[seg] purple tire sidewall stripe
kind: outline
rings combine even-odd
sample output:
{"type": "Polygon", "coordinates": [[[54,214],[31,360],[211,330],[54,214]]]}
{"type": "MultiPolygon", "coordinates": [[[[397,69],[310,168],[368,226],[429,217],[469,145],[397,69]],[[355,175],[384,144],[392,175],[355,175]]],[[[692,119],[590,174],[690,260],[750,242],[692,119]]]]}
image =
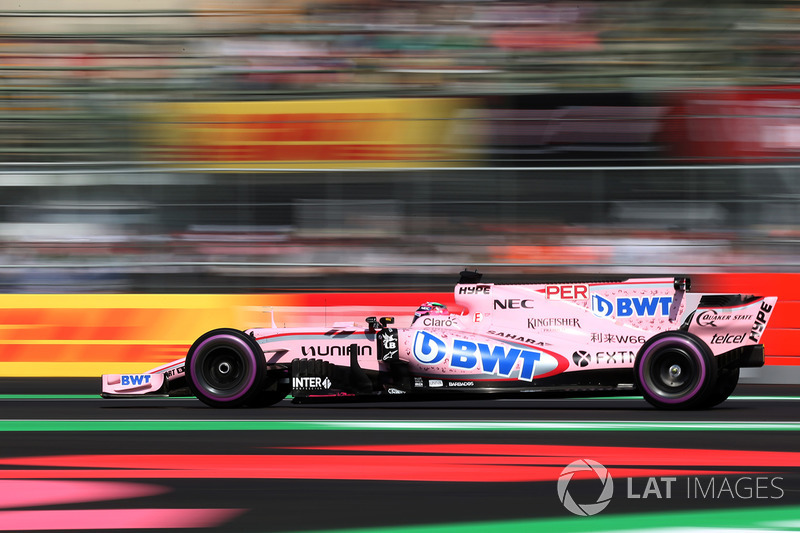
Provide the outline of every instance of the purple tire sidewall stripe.
{"type": "Polygon", "coordinates": [[[679,337],[665,337],[655,342],[647,348],[642,357],[639,367],[639,382],[649,389],[651,388],[645,377],[645,361],[657,348],[666,343],[679,343],[684,345],[692,354],[696,355],[700,369],[700,376],[697,384],[690,392],[688,397],[684,396],[680,398],[671,399],[663,397],[650,391],[652,395],[658,397],[660,401],[665,403],[674,404],[683,402],[694,397],[703,386],[706,378],[707,368],[706,361],[699,349],[694,343],[687,339],[679,337]]]}
{"type": "MultiPolygon", "coordinates": [[[[220,339],[225,339],[229,341],[234,341],[244,348],[244,352],[253,362],[252,368],[255,369],[257,362],[250,346],[244,340],[228,334],[221,334],[210,337],[202,342],[195,350],[195,353],[201,352],[206,345],[220,339]]],[[[252,370],[249,380],[238,394],[231,396],[213,396],[214,400],[222,402],[234,401],[240,398],[250,390],[256,379],[256,372],[252,370]]],[[[191,368],[191,376],[194,383],[205,382],[205,380],[200,380],[197,371],[198,365],[193,364],[191,368]]]]}

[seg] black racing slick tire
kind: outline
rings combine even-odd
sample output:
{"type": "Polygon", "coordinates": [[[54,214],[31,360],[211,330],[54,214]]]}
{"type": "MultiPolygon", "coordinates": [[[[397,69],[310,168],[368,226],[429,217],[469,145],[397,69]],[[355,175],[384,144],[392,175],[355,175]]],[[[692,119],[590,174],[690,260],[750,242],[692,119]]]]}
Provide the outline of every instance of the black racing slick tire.
{"type": "Polygon", "coordinates": [[[640,349],[634,364],[634,382],[646,401],[659,408],[672,410],[704,408],[717,380],[717,369],[716,360],[707,345],[695,335],[681,331],[670,331],[658,334],[649,339],[640,349]]]}
{"type": "Polygon", "coordinates": [[[725,401],[734,391],[738,383],[740,375],[740,370],[738,366],[731,368],[719,369],[717,380],[706,399],[704,407],[711,408],[725,401]]]}
{"type": "Polygon", "coordinates": [[[255,408],[271,406],[286,398],[291,391],[291,387],[289,383],[289,372],[275,369],[268,369],[264,387],[246,403],[246,407],[255,408]],[[286,381],[282,382],[284,376],[286,381]]]}
{"type": "Polygon", "coordinates": [[[288,395],[288,391],[263,391],[247,402],[246,407],[256,408],[267,407],[274,405],[284,399],[288,395]]]}
{"type": "Polygon", "coordinates": [[[196,340],[188,352],[185,363],[185,375],[191,392],[204,403],[212,407],[221,408],[234,408],[259,400],[267,373],[266,362],[263,352],[254,338],[234,329],[223,328],[209,331],[196,340]]]}

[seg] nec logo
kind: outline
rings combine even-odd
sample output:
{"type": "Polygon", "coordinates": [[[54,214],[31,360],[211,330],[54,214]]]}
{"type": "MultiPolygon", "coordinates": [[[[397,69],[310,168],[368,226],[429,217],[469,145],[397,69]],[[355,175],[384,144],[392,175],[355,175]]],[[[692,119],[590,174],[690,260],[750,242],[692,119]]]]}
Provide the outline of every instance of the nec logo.
{"type": "Polygon", "coordinates": [[[121,375],[121,385],[124,386],[138,385],[149,384],[151,376],[146,374],[141,375],[121,375]]]}
{"type": "Polygon", "coordinates": [[[534,309],[533,300],[527,299],[510,299],[500,300],[494,299],[494,309],[534,309]]]}
{"type": "Polygon", "coordinates": [[[490,292],[491,286],[487,285],[478,285],[474,286],[463,286],[459,288],[459,294],[473,295],[476,294],[483,294],[487,295],[491,293],[490,292]]]}

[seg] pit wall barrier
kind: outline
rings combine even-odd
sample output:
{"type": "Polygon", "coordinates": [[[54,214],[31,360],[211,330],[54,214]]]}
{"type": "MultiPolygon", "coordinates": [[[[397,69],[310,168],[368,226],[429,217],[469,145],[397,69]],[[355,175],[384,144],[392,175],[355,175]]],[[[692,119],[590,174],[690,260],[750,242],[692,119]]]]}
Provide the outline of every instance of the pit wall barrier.
{"type": "MultiPolygon", "coordinates": [[[[424,301],[438,301],[447,305],[453,305],[453,293],[332,293],[197,295],[71,294],[0,294],[0,377],[92,377],[107,373],[137,373],[183,357],[194,340],[206,331],[221,327],[244,329],[274,324],[280,327],[309,326],[331,326],[336,322],[351,322],[363,326],[365,316],[394,316],[398,327],[409,326],[414,310],[424,301]]],[[[766,347],[767,367],[747,370],[742,379],[759,382],[800,383],[800,326],[796,317],[800,316],[800,274],[698,274],[692,276],[692,290],[696,292],[757,294],[764,296],[778,296],[779,300],[762,341],[766,347]]]]}

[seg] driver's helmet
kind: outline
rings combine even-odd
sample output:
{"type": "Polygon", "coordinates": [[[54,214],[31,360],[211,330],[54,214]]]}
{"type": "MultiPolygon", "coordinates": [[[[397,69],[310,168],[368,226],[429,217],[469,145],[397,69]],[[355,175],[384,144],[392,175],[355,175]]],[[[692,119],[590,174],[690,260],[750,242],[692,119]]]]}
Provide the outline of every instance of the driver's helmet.
{"type": "Polygon", "coordinates": [[[414,320],[413,318],[412,324],[419,318],[423,316],[434,315],[442,315],[449,316],[449,312],[446,306],[440,303],[434,302],[426,302],[419,306],[414,315],[414,320]]]}

